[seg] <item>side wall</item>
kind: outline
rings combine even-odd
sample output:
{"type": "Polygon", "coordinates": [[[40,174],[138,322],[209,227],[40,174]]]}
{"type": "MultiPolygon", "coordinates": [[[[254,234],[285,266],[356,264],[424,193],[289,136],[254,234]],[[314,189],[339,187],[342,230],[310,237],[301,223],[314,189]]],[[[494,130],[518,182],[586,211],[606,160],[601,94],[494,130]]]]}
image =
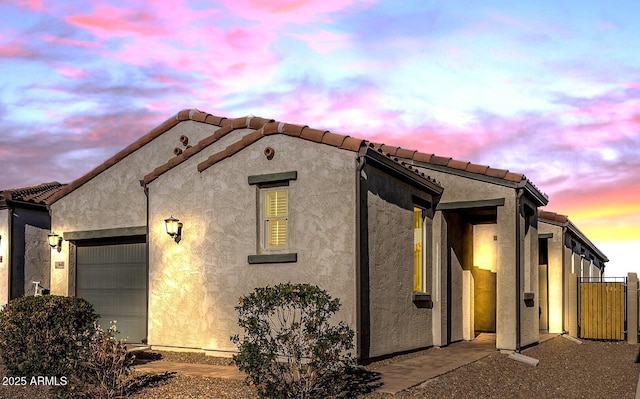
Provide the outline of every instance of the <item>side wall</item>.
{"type": "Polygon", "coordinates": [[[564,330],[564,308],[564,297],[563,290],[566,271],[563,270],[564,264],[564,250],[563,227],[555,225],[539,220],[539,233],[552,233],[554,235],[547,240],[548,248],[548,263],[547,267],[548,285],[548,307],[549,333],[562,333],[564,330]]]}
{"type": "MultiPolygon", "coordinates": [[[[286,282],[315,284],[328,291],[331,296],[340,299],[342,307],[336,318],[356,329],[355,254],[356,221],[355,176],[356,153],[283,135],[272,135],[262,139],[200,173],[196,169],[198,159],[187,160],[149,184],[149,249],[149,344],[158,347],[176,347],[210,351],[222,356],[236,351],[229,337],[242,332],[237,325],[237,314],[234,309],[241,297],[250,293],[256,288],[286,282]],[[259,200],[258,187],[248,183],[248,176],[271,174],[297,171],[297,179],[289,181],[289,241],[288,252],[297,254],[297,262],[248,264],[248,255],[257,255],[259,222],[257,216],[259,200]],[[165,232],[164,220],[172,215],[184,223],[181,242],[176,243],[165,232]],[[266,146],[275,149],[275,156],[269,161],[264,154],[266,146]]],[[[215,152],[206,150],[204,156],[215,152]]]]}
{"type": "MultiPolygon", "coordinates": [[[[363,275],[367,277],[362,289],[368,291],[369,299],[368,316],[363,329],[369,328],[368,354],[370,358],[432,346],[433,342],[432,312],[431,304],[413,300],[414,249],[413,207],[433,202],[430,195],[394,178],[374,167],[366,165],[363,171],[363,200],[367,201],[363,206],[365,214],[362,224],[367,228],[363,234],[364,246],[361,256],[365,257],[362,268],[369,267],[363,275]],[[422,198],[422,201],[415,202],[414,197],[422,198]]],[[[426,273],[428,286],[432,285],[431,255],[433,251],[431,246],[432,222],[432,213],[429,208],[423,229],[427,236],[422,238],[426,247],[423,253],[426,259],[426,273]]]]}

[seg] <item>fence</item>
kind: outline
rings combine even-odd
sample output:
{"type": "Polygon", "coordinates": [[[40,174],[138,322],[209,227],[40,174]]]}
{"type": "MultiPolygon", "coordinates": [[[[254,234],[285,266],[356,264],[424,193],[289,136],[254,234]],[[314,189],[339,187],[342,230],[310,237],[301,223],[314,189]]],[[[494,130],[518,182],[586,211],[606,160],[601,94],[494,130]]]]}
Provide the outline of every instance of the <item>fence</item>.
{"type": "Polygon", "coordinates": [[[599,278],[592,278],[584,277],[578,279],[578,334],[580,338],[602,340],[625,340],[625,333],[627,329],[627,305],[626,298],[627,278],[606,278],[604,282],[599,278]]]}

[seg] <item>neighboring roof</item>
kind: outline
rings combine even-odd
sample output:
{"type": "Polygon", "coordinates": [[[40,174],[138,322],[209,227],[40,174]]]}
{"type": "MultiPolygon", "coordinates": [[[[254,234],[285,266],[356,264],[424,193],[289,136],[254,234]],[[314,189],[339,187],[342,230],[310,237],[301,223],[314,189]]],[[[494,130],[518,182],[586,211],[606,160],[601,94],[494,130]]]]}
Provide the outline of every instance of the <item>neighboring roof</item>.
{"type": "MultiPolygon", "coordinates": [[[[574,224],[570,221],[568,216],[549,211],[538,209],[538,218],[555,225],[566,227],[571,236],[587,248],[603,262],[608,262],[609,260],[604,253],[597,248],[574,224]]],[[[602,264],[598,266],[605,266],[602,264]]]]}
{"type": "Polygon", "coordinates": [[[23,187],[4,190],[0,191],[0,201],[5,202],[18,202],[30,204],[45,205],[47,199],[51,198],[57,192],[66,185],[56,182],[48,182],[50,183],[45,183],[23,187]]]}

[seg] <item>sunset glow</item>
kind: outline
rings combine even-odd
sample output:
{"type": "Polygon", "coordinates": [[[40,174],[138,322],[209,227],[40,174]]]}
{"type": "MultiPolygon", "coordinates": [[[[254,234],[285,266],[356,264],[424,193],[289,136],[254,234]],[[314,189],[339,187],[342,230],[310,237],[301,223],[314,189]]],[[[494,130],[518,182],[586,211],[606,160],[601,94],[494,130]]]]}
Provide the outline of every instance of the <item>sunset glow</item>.
{"type": "Polygon", "coordinates": [[[551,198],[547,210],[567,215],[610,259],[606,275],[621,275],[640,270],[632,254],[640,242],[640,26],[639,1],[581,2],[504,2],[352,0],[185,0],[165,1],[121,0],[71,1],[7,0],[0,3],[0,171],[0,189],[52,181],[68,182],[76,179],[182,109],[195,108],[220,116],[235,117],[252,114],[427,152],[522,173],[551,198]]]}

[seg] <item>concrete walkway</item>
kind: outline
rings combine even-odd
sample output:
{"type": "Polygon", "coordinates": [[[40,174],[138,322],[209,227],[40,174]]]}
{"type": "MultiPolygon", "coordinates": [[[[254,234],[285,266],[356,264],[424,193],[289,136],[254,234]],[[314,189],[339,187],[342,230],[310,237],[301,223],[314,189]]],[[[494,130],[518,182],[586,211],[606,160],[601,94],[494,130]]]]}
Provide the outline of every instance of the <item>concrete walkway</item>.
{"type": "MultiPolygon", "coordinates": [[[[413,358],[384,365],[374,371],[380,374],[381,387],[376,390],[379,392],[395,394],[401,391],[420,384],[428,380],[470,363],[474,362],[496,352],[496,335],[484,333],[476,337],[474,341],[466,341],[458,342],[442,348],[433,348],[428,350],[423,354],[413,358]]],[[[134,366],[136,371],[152,373],[174,372],[185,375],[207,377],[237,379],[244,379],[245,375],[234,366],[220,366],[201,364],[183,363],[160,361],[152,361],[147,363],[134,366]]],[[[543,342],[554,337],[559,334],[545,334],[541,332],[539,342],[543,342]]]]}
{"type": "Polygon", "coordinates": [[[433,348],[426,351],[423,355],[383,366],[375,370],[381,374],[381,381],[383,385],[376,391],[393,394],[417,385],[425,381],[443,374],[462,366],[476,361],[496,351],[496,341],[495,334],[481,334],[473,341],[466,341],[458,342],[442,348],[433,348]]]}

